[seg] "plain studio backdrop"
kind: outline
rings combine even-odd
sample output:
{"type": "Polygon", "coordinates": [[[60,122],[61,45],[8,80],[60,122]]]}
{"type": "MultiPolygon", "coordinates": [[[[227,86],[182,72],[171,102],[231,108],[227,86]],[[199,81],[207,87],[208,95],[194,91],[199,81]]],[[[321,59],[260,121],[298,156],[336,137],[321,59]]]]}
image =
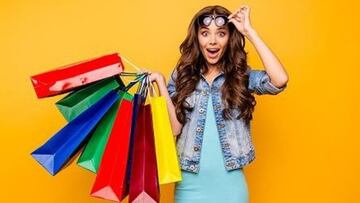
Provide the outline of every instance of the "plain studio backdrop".
{"type": "MultiPolygon", "coordinates": [[[[359,202],[360,180],[359,86],[360,81],[359,46],[359,1],[315,1],[311,0],[291,1],[280,0],[260,1],[137,1],[93,1],[77,0],[40,1],[2,0],[0,4],[0,41],[1,131],[0,202],[105,202],[89,195],[95,176],[73,163],[54,177],[50,176],[29,154],[58,131],[66,122],[53,104],[65,95],[38,100],[30,81],[30,76],[67,64],[115,52],[122,54],[138,65],[154,71],[160,71],[168,78],[179,57],[179,46],[186,35],[187,27],[194,14],[204,6],[220,4],[233,11],[242,4],[248,4],[251,8],[251,19],[253,26],[267,44],[275,53],[288,71],[290,77],[287,89],[278,95],[256,96],[257,103],[252,124],[252,135],[256,151],[256,160],[244,169],[248,183],[251,203],[301,203],[305,202],[348,203],[359,202]]],[[[249,64],[256,69],[264,68],[253,46],[247,41],[246,49],[249,53],[249,64]]],[[[165,203],[172,203],[174,184],[161,186],[161,200],[165,203]]],[[[125,64],[128,71],[136,71],[130,66],[125,64]]]]}

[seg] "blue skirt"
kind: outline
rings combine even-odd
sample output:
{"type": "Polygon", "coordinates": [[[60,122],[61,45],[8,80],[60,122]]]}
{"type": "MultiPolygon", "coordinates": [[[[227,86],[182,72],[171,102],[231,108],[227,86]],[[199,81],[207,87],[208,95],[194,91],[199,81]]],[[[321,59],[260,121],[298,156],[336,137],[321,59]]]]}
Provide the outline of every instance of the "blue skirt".
{"type": "Polygon", "coordinates": [[[249,197],[247,183],[243,169],[228,171],[225,168],[220,142],[219,135],[216,126],[215,116],[210,95],[207,109],[206,120],[200,160],[200,169],[198,174],[185,171],[182,171],[182,176],[183,180],[175,184],[175,203],[218,203],[222,202],[231,203],[248,203],[249,197]]]}

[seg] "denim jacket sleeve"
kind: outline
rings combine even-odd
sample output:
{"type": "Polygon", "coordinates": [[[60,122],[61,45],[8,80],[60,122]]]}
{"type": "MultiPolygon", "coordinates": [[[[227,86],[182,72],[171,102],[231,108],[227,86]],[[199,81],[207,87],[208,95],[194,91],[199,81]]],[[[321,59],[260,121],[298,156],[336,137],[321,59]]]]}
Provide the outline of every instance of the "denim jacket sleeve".
{"type": "Polygon", "coordinates": [[[170,96],[171,97],[173,97],[175,95],[176,91],[175,85],[176,75],[176,69],[174,69],[170,75],[168,84],[167,85],[167,89],[170,96]]]}
{"type": "Polygon", "coordinates": [[[265,70],[254,70],[248,69],[249,75],[249,81],[248,88],[250,92],[253,92],[258,95],[268,94],[275,95],[283,91],[287,86],[287,84],[286,84],[282,87],[277,87],[270,82],[270,80],[269,76],[266,72],[265,70]]]}

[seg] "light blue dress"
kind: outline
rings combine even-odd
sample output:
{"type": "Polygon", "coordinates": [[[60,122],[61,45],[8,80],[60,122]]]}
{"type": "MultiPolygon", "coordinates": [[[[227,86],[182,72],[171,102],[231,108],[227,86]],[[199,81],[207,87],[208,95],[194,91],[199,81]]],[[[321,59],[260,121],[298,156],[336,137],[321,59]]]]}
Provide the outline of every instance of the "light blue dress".
{"type": "Polygon", "coordinates": [[[198,174],[189,172],[182,170],[182,176],[183,180],[181,182],[177,182],[175,186],[175,203],[219,203],[223,202],[230,203],[248,203],[249,198],[248,195],[248,189],[246,179],[242,169],[227,171],[225,168],[218,132],[216,126],[215,116],[212,103],[211,96],[210,94],[207,110],[203,141],[200,162],[200,169],[198,174]]]}

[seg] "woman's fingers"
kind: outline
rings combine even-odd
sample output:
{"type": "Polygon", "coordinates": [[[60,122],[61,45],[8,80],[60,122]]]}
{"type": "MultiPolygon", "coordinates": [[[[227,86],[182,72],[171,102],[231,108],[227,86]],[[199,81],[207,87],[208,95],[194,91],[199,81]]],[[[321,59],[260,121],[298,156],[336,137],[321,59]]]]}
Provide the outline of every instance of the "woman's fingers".
{"type": "Polygon", "coordinates": [[[251,9],[249,6],[246,11],[246,16],[249,17],[251,9]]]}
{"type": "Polygon", "coordinates": [[[249,6],[245,6],[241,9],[241,13],[242,13],[246,16],[248,17],[250,12],[250,7],[249,6]]]}
{"type": "Polygon", "coordinates": [[[236,17],[235,19],[240,22],[243,21],[243,18],[239,17],[236,17]]]}
{"type": "Polygon", "coordinates": [[[250,9],[249,6],[245,5],[240,6],[238,9],[237,9],[230,15],[228,16],[228,20],[229,19],[233,18],[242,14],[248,14],[250,9]]]}
{"type": "Polygon", "coordinates": [[[238,22],[233,18],[228,21],[234,24],[236,22],[238,22]]]}
{"type": "Polygon", "coordinates": [[[236,9],[233,13],[228,16],[228,19],[232,18],[232,16],[233,18],[235,14],[236,15],[240,10],[240,8],[236,9]]]}
{"type": "Polygon", "coordinates": [[[238,21],[241,21],[245,19],[245,15],[243,14],[238,14],[234,15],[231,19],[234,19],[238,21]]]}
{"type": "Polygon", "coordinates": [[[240,8],[238,8],[235,12],[228,16],[228,19],[232,18],[236,18],[235,17],[243,14],[243,11],[241,6],[240,8]]]}
{"type": "Polygon", "coordinates": [[[160,79],[162,75],[158,72],[154,72],[150,74],[149,77],[149,78],[151,81],[152,82],[156,81],[160,79]]]}
{"type": "Polygon", "coordinates": [[[140,67],[140,73],[145,73],[150,74],[153,73],[149,70],[143,67],[140,67]]]}

